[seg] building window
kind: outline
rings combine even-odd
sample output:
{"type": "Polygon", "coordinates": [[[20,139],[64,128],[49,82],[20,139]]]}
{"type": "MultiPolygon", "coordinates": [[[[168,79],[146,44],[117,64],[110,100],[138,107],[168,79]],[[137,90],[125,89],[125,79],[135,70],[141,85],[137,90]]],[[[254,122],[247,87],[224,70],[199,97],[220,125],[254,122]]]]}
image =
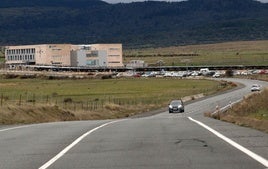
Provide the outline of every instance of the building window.
{"type": "Polygon", "coordinates": [[[89,54],[90,53],[86,54],[86,57],[93,57],[93,55],[91,53],[89,54]]]}
{"type": "Polygon", "coordinates": [[[120,55],[109,55],[109,57],[120,57],[120,55]]]}
{"type": "Polygon", "coordinates": [[[110,61],[112,62],[107,62],[110,63],[120,63],[120,61],[110,61]]]}
{"type": "Polygon", "coordinates": [[[119,51],[121,49],[117,48],[109,48],[110,51],[119,51]]]}
{"type": "Polygon", "coordinates": [[[96,66],[97,64],[97,60],[89,60],[85,63],[88,65],[92,66],[96,66]]]}
{"type": "Polygon", "coordinates": [[[96,51],[92,51],[91,53],[87,53],[86,56],[87,57],[98,57],[98,52],[96,51]]]}
{"type": "Polygon", "coordinates": [[[53,56],[51,57],[56,59],[57,58],[61,58],[63,57],[59,55],[55,55],[53,56]]]}
{"type": "Polygon", "coordinates": [[[91,47],[89,46],[84,46],[83,45],[82,50],[91,50],[91,47]]]}

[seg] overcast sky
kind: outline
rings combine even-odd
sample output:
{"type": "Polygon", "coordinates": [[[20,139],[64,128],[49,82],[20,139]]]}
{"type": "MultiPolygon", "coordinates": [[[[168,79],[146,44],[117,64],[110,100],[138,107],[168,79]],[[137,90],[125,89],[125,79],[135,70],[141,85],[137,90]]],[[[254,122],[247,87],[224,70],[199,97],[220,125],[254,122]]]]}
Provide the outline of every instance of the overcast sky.
{"type": "MultiPolygon", "coordinates": [[[[121,2],[126,3],[132,2],[136,1],[134,2],[143,1],[145,0],[103,0],[101,1],[105,1],[109,3],[119,3],[121,2]]],[[[183,0],[154,0],[157,1],[169,1],[170,2],[181,1],[183,0]]],[[[259,1],[267,3],[268,1],[268,0],[257,0],[259,1]]]]}

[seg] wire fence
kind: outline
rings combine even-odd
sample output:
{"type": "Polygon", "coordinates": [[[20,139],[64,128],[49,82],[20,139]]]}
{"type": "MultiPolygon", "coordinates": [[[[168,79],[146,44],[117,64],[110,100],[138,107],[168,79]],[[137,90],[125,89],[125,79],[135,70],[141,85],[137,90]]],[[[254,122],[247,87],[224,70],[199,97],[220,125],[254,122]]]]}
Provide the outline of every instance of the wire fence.
{"type": "Polygon", "coordinates": [[[89,111],[100,110],[104,109],[107,105],[112,104],[122,106],[129,106],[145,104],[150,105],[148,104],[160,105],[167,100],[164,99],[166,98],[153,98],[149,97],[131,98],[117,98],[113,97],[95,98],[96,99],[88,98],[83,100],[77,101],[70,97],[65,97],[45,95],[27,94],[24,95],[20,94],[19,95],[13,94],[8,94],[0,93],[0,107],[5,107],[13,105],[20,107],[21,106],[26,106],[55,105],[61,108],[68,110],[76,111],[80,110],[89,111]]]}

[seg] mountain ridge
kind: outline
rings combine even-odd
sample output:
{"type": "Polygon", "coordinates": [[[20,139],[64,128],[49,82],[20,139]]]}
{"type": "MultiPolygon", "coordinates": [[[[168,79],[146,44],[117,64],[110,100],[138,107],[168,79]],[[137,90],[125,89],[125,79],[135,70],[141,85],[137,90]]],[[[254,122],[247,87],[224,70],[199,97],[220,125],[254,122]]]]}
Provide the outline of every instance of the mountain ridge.
{"type": "Polygon", "coordinates": [[[140,2],[111,4],[98,0],[38,0],[30,2],[26,0],[3,0],[0,5],[0,30],[1,36],[0,41],[0,45],[8,45],[46,43],[122,43],[127,47],[162,46],[194,44],[205,43],[242,40],[253,40],[268,39],[268,4],[261,3],[257,1],[249,0],[192,0],[180,2],[164,2],[150,1],[140,2]]]}

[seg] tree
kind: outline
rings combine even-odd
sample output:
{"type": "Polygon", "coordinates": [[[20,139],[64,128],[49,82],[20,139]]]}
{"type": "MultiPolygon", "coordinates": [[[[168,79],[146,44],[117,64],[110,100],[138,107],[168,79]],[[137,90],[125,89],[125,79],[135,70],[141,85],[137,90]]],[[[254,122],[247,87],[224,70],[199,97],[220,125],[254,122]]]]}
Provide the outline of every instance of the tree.
{"type": "Polygon", "coordinates": [[[226,69],[225,76],[228,77],[232,77],[234,74],[233,70],[229,69],[227,71],[226,69]]]}

